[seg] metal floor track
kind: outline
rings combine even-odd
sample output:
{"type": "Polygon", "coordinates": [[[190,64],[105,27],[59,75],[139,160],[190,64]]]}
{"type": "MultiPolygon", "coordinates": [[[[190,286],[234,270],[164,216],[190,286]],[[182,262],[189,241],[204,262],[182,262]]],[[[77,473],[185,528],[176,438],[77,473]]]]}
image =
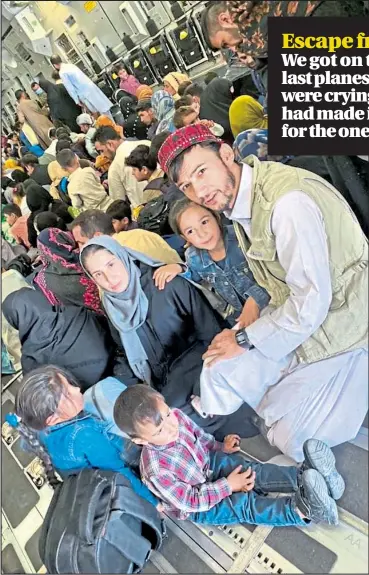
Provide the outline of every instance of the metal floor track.
{"type": "MultiPolygon", "coordinates": [[[[353,441],[334,448],[338,468],[344,475],[346,482],[346,492],[340,503],[340,523],[339,527],[313,526],[303,529],[291,527],[287,528],[275,528],[244,525],[218,527],[200,526],[167,518],[168,536],[159,552],[153,553],[143,572],[148,574],[165,573],[276,573],[280,574],[297,573],[321,574],[326,573],[368,573],[368,424],[366,419],[358,435],[353,441]]],[[[52,491],[47,485],[41,485],[33,457],[19,448],[19,437],[13,440],[5,433],[2,437],[2,502],[2,573],[47,573],[38,555],[38,541],[41,525],[51,499],[52,491]]],[[[269,445],[261,436],[242,441],[243,454],[247,457],[264,462],[269,461],[290,466],[291,461],[269,445]]],[[[2,424],[6,414],[13,409],[15,394],[22,378],[3,380],[2,403],[2,424]]]]}

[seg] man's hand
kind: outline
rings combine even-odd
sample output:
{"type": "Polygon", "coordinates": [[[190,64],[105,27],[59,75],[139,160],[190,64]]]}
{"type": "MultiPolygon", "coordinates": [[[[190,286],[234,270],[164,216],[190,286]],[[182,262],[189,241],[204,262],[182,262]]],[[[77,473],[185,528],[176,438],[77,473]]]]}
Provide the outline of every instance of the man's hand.
{"type": "Polygon", "coordinates": [[[178,264],[171,264],[160,267],[154,272],[153,277],[155,285],[159,290],[163,290],[166,284],[173,280],[173,279],[183,271],[181,266],[178,264]]]}
{"type": "Polygon", "coordinates": [[[239,317],[235,320],[238,321],[239,329],[245,328],[255,322],[259,318],[260,314],[260,310],[258,305],[252,297],[248,297],[248,298],[239,317]]]}
{"type": "Polygon", "coordinates": [[[249,468],[244,472],[242,472],[242,465],[240,465],[235,469],[233,470],[227,478],[228,483],[231,489],[232,493],[241,491],[245,492],[250,491],[253,489],[255,482],[255,473],[249,468]]]}
{"type": "Polygon", "coordinates": [[[207,351],[202,357],[206,364],[206,365],[215,364],[218,360],[230,359],[238,356],[245,352],[243,348],[237,344],[235,330],[225,329],[214,338],[207,351]]]}
{"type": "Polygon", "coordinates": [[[234,434],[229,434],[231,435],[227,435],[224,439],[222,452],[223,451],[224,453],[231,454],[237,452],[240,450],[240,438],[239,436],[234,434]]]}

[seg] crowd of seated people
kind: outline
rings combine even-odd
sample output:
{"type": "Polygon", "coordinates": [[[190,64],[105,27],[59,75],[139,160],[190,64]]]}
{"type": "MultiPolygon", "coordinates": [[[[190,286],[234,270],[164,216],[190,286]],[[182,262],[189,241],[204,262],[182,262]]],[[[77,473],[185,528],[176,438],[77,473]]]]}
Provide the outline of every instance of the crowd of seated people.
{"type": "MultiPolygon", "coordinates": [[[[237,90],[230,80],[217,76],[194,82],[185,74],[172,72],[154,92],[118,66],[120,88],[137,97],[134,113],[145,127],[145,139],[128,136],[125,126],[117,126],[106,109],[83,111],[66,89],[54,91],[59,84],[41,80],[34,86],[36,95],[46,94],[42,108],[23,91],[19,97],[19,121],[9,142],[3,143],[2,186],[2,281],[6,296],[3,301],[2,342],[15,371],[22,369],[24,382],[18,393],[15,407],[19,430],[41,457],[50,478],[54,469],[63,475],[88,467],[123,472],[141,496],[180,519],[190,519],[199,523],[247,523],[303,526],[314,520],[338,524],[336,500],[341,497],[345,484],[335,468],[331,447],[355,437],[367,412],[367,298],[368,228],[349,183],[338,176],[343,164],[363,187],[364,171],[360,158],[269,157],[266,90],[259,86],[263,75],[254,73],[256,95],[237,90]],[[295,466],[285,467],[246,463],[239,456],[240,440],[259,434],[295,461],[295,466]],[[92,390],[98,387],[105,399],[109,432],[91,401],[92,390]],[[294,496],[265,499],[273,484],[294,496]],[[131,461],[128,447],[136,444],[136,461],[131,461]],[[334,233],[337,220],[344,232],[334,233]]],[[[214,24],[213,6],[232,17],[225,2],[209,4],[206,40],[215,48],[223,28],[214,24]]]]}

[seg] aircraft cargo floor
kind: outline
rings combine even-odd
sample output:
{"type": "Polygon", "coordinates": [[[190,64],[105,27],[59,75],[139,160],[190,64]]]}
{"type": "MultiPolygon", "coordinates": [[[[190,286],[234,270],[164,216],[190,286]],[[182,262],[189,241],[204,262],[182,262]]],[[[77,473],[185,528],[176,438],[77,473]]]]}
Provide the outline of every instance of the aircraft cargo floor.
{"type": "MultiPolygon", "coordinates": [[[[248,526],[200,527],[188,522],[167,520],[168,537],[160,551],[153,554],[143,572],[148,574],[163,573],[279,573],[304,573],[315,574],[338,573],[368,573],[368,416],[354,441],[334,448],[338,467],[346,481],[346,491],[340,502],[340,527],[312,526],[303,530],[296,528],[275,528],[248,526]]],[[[34,457],[20,449],[19,438],[11,439],[3,429],[2,443],[2,573],[46,573],[38,552],[38,540],[43,519],[51,499],[52,490],[41,481],[34,457]]],[[[289,460],[273,448],[260,436],[242,442],[243,452],[257,460],[289,464],[289,460]]],[[[15,394],[22,377],[15,378],[2,377],[2,424],[6,414],[13,409],[15,394]]]]}

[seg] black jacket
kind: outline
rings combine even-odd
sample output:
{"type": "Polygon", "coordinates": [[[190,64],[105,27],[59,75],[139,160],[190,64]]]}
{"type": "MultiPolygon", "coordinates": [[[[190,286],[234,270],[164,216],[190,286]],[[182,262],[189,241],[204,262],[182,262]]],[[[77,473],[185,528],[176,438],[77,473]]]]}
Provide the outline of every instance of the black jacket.
{"type": "Polygon", "coordinates": [[[27,288],[23,288],[11,294],[4,300],[2,309],[5,317],[11,326],[18,330],[22,348],[21,361],[23,373],[27,374],[31,370],[46,364],[53,364],[69,370],[76,377],[84,391],[105,377],[113,374],[116,348],[112,339],[106,319],[85,308],[74,306],[52,306],[40,292],[27,288]]]}
{"type": "Polygon", "coordinates": [[[55,84],[45,79],[40,79],[39,84],[42,89],[46,92],[48,105],[53,122],[58,121],[68,126],[73,132],[79,132],[80,130],[76,122],[76,117],[82,113],[81,107],[76,104],[67,91],[63,84],[55,84]]]}
{"type": "Polygon", "coordinates": [[[51,185],[52,182],[48,171],[48,165],[36,165],[34,170],[32,174],[30,175],[30,179],[34,180],[36,183],[42,186],[49,185],[51,185]]]}
{"type": "MultiPolygon", "coordinates": [[[[141,263],[141,285],[150,304],[146,321],[137,331],[146,352],[152,373],[152,385],[163,394],[169,406],[180,408],[198,424],[221,439],[228,433],[238,433],[245,437],[256,434],[255,430],[250,424],[250,409],[247,405],[231,416],[220,416],[204,419],[195,413],[190,403],[192,394],[200,395],[199,381],[203,363],[202,356],[213,339],[224,327],[221,318],[217,316],[203,296],[192,284],[180,277],[175,278],[161,291],[156,288],[152,278],[154,269],[141,263]]],[[[127,385],[139,383],[126,360],[125,364],[121,361],[119,379],[127,385]]],[[[120,336],[112,326],[113,337],[119,342],[120,336]]]]}

